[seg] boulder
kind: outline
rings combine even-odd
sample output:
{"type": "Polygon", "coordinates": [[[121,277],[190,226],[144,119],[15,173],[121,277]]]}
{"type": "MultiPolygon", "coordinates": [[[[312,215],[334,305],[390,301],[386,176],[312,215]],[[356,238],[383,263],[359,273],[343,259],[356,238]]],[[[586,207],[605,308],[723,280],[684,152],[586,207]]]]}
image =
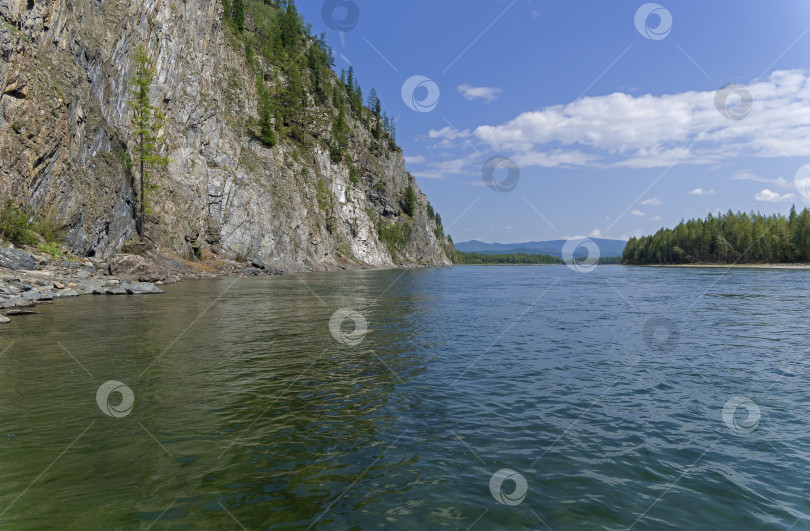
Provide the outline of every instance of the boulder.
{"type": "Polygon", "coordinates": [[[111,288],[107,288],[106,293],[109,295],[124,295],[129,294],[127,290],[121,287],[115,287],[111,288]]]}
{"type": "Polygon", "coordinates": [[[34,290],[30,290],[22,294],[22,297],[24,300],[33,301],[52,300],[54,295],[52,291],[41,292],[34,290]]]}
{"type": "Polygon", "coordinates": [[[2,315],[0,315],[0,324],[4,324],[10,322],[10,319],[2,315]]]}
{"type": "Polygon", "coordinates": [[[72,289],[66,289],[64,290],[63,290],[57,294],[59,298],[71,297],[75,297],[79,296],[79,293],[72,289]]]}
{"type": "Polygon", "coordinates": [[[122,254],[124,255],[117,255],[110,259],[107,267],[109,274],[118,277],[127,276],[140,282],[145,282],[149,283],[159,281],[165,281],[168,277],[168,271],[157,265],[149,259],[143,256],[122,254]]]}
{"type": "Polygon", "coordinates": [[[28,253],[19,250],[6,247],[7,248],[0,248],[0,267],[2,267],[14,270],[37,270],[37,262],[35,258],[28,253]]]}
{"type": "Polygon", "coordinates": [[[135,282],[121,286],[130,294],[161,294],[165,292],[159,288],[155,285],[151,283],[147,282],[135,282]]]}
{"type": "Polygon", "coordinates": [[[251,266],[266,272],[272,275],[283,275],[284,271],[276,267],[254,259],[251,262],[251,266]]]}

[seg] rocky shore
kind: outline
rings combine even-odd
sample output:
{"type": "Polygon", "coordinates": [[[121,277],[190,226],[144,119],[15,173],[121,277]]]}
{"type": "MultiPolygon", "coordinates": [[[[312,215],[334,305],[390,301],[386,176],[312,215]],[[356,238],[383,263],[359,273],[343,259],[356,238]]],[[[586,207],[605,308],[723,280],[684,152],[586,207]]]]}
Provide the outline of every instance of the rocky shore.
{"type": "Polygon", "coordinates": [[[116,255],[107,261],[66,256],[54,257],[37,253],[31,249],[22,250],[11,247],[0,247],[0,324],[8,323],[17,316],[31,314],[35,305],[51,304],[54,300],[85,295],[147,295],[164,293],[160,285],[171,284],[184,279],[213,277],[230,274],[260,275],[265,274],[284,274],[281,270],[260,263],[242,264],[234,262],[188,262],[164,257],[156,253],[149,256],[129,255],[116,255]]]}

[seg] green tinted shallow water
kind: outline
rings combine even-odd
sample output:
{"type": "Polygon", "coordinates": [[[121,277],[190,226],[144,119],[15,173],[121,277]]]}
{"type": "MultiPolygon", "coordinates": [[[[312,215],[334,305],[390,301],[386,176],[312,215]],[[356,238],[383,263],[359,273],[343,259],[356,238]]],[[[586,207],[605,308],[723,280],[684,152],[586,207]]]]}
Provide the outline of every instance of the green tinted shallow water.
{"type": "Polygon", "coordinates": [[[599,267],[588,275],[550,265],[545,267],[461,267],[441,270],[358,272],[184,282],[155,297],[82,297],[39,308],[39,315],[18,318],[0,331],[0,527],[15,529],[227,529],[466,528],[565,529],[714,529],[719,528],[810,529],[808,313],[806,306],[810,273],[799,271],[732,271],[599,267]],[[370,328],[358,346],[342,344],[330,334],[329,319],[342,307],[361,313],[370,328]],[[121,419],[105,415],[95,400],[98,388],[111,379],[131,388],[135,405],[121,419]],[[509,502],[516,482],[507,480],[491,494],[490,479],[497,470],[512,469],[525,479],[526,499],[509,502]],[[758,423],[746,425],[746,405],[724,421],[723,407],[738,396],[759,407],[758,423]]]}

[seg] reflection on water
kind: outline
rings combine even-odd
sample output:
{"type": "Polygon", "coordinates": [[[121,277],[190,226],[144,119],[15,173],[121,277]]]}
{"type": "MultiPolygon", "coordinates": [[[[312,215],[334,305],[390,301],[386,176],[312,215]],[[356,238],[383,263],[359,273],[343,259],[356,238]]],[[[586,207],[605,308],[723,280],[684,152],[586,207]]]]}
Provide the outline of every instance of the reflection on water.
{"type": "MultiPolygon", "coordinates": [[[[810,526],[805,490],[808,441],[803,431],[808,403],[805,298],[808,273],[788,271],[659,270],[602,266],[587,276],[559,267],[357,272],[185,282],[156,297],[86,297],[57,303],[0,330],[0,408],[0,521],[13,528],[231,528],[435,528],[558,528],[761,527],[810,526]],[[747,396],[761,408],[762,420],[746,435],[728,429],[720,413],[733,396],[747,396]],[[134,406],[119,418],[103,414],[96,401],[98,387],[112,379],[132,389],[134,406]],[[500,468],[514,470],[527,480],[526,499],[514,505],[495,501],[489,481],[500,468]],[[330,319],[342,308],[361,315],[368,330],[347,318],[338,334],[330,333],[330,319]],[[673,323],[662,339],[650,339],[662,323],[673,323]]],[[[507,480],[502,489],[509,495],[515,486],[507,480]]],[[[111,393],[113,410],[121,396],[111,393]]]]}

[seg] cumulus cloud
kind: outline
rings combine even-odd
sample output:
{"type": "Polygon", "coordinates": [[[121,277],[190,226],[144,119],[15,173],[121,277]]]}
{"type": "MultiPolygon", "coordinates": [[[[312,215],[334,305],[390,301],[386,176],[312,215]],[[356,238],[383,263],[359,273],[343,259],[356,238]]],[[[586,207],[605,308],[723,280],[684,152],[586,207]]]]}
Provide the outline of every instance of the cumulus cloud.
{"type": "Polygon", "coordinates": [[[650,219],[653,221],[660,221],[663,219],[659,216],[655,216],[650,219]]]}
{"type": "Polygon", "coordinates": [[[411,156],[407,156],[407,155],[403,158],[405,158],[406,163],[417,164],[424,163],[425,161],[425,157],[421,155],[411,156]]]}
{"type": "Polygon", "coordinates": [[[663,203],[657,197],[653,197],[651,198],[650,198],[640,202],[640,206],[641,205],[660,206],[663,203]]]}
{"type": "Polygon", "coordinates": [[[701,188],[697,188],[690,191],[689,194],[694,195],[704,196],[707,195],[712,195],[716,192],[715,191],[714,189],[709,190],[705,190],[701,188]]]}
{"type": "Polygon", "coordinates": [[[810,155],[810,77],[799,71],[776,71],[766,80],[755,82],[747,87],[753,97],[753,106],[749,115],[741,120],[726,119],[714,106],[715,91],[691,91],[673,94],[634,96],[622,93],[583,98],[573,102],[524,113],[503,124],[478,126],[472,133],[496,151],[529,154],[545,153],[557,149],[587,152],[588,157],[578,157],[578,165],[596,167],[610,166],[643,168],[666,167],[674,163],[710,164],[744,155],[767,158],[810,155]]]}
{"type": "Polygon", "coordinates": [[[502,91],[502,89],[498,87],[476,87],[464,84],[457,87],[458,92],[467,100],[472,101],[477,100],[481,100],[487,103],[489,103],[497,99],[502,91]]]}
{"type": "Polygon", "coordinates": [[[647,215],[643,212],[638,210],[632,210],[631,213],[632,215],[640,217],[644,217],[647,215]]]}
{"type": "Polygon", "coordinates": [[[754,200],[761,202],[779,202],[788,201],[795,198],[795,194],[785,194],[783,195],[776,192],[770,190],[766,188],[761,191],[754,196],[754,200]]]}
{"type": "Polygon", "coordinates": [[[602,231],[597,228],[596,227],[588,236],[588,237],[593,238],[602,238],[602,231]]]}

